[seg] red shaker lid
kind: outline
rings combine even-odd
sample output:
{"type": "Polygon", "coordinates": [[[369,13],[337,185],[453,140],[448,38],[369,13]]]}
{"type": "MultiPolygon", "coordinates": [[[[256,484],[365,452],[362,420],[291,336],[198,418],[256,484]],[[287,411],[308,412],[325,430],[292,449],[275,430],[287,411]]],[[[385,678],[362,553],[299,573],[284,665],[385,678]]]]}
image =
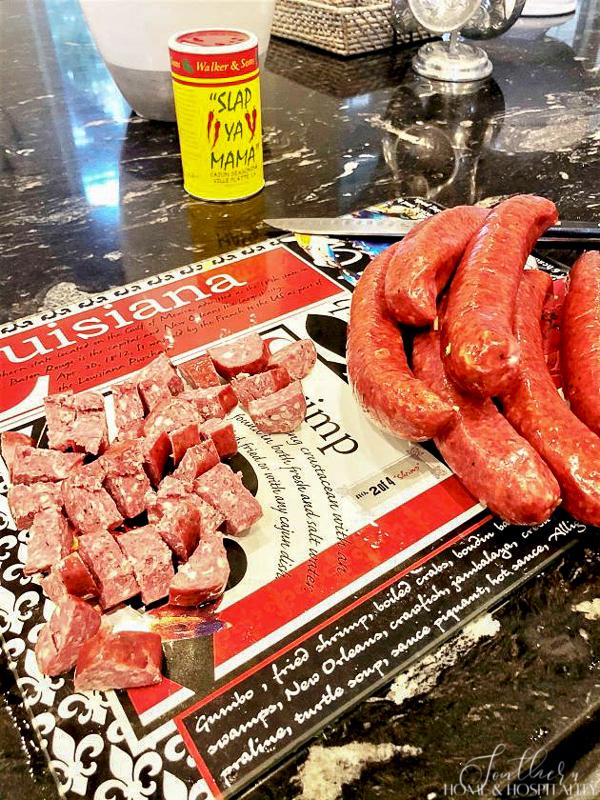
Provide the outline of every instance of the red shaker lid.
{"type": "Polygon", "coordinates": [[[176,43],[187,43],[197,45],[203,47],[221,47],[239,44],[250,41],[250,35],[240,30],[214,29],[204,29],[206,30],[192,31],[178,35],[176,38],[176,43]]]}
{"type": "Polygon", "coordinates": [[[228,54],[241,52],[258,47],[258,40],[254,33],[241,29],[211,28],[181,31],[172,35],[169,39],[168,45],[170,49],[177,52],[204,55],[228,54]]]}

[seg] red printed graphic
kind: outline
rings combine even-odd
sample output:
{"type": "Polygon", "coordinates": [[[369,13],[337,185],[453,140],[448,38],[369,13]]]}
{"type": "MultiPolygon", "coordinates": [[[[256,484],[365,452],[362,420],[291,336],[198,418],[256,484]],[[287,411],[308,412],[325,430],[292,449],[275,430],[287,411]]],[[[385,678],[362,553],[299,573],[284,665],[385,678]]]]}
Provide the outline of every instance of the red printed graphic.
{"type": "Polygon", "coordinates": [[[49,380],[49,385],[43,394],[75,388],[81,390],[98,385],[98,376],[108,383],[141,368],[163,350],[174,356],[295,311],[337,294],[340,288],[281,245],[267,252],[237,260],[224,261],[220,266],[174,281],[155,279],[156,288],[130,293],[103,305],[91,305],[85,310],[24,329],[0,339],[0,413],[6,412],[31,395],[40,380],[49,380]]]}
{"type": "Polygon", "coordinates": [[[316,580],[307,581],[308,561],[302,564],[226,609],[219,611],[219,619],[226,624],[214,637],[215,664],[219,665],[266,636],[371,570],[473,507],[476,502],[454,475],[450,477],[380,518],[376,526],[370,525],[348,536],[341,547],[333,546],[317,555],[316,580]],[[244,637],[239,636],[240,626],[244,627],[244,637]],[[263,613],[265,608],[270,609],[268,614],[263,613]]]}
{"type": "MultiPolygon", "coordinates": [[[[217,79],[241,77],[255,72],[258,68],[258,50],[257,46],[251,46],[236,52],[224,52],[210,53],[202,52],[201,48],[206,46],[203,41],[204,35],[201,31],[186,38],[178,40],[193,45],[200,45],[198,51],[193,53],[186,50],[180,50],[176,47],[170,47],[170,56],[171,72],[173,76],[196,79],[200,78],[217,79]]],[[[210,47],[227,46],[227,37],[231,36],[231,32],[222,32],[222,35],[216,37],[210,47]]],[[[243,44],[241,41],[234,44],[243,44]]]]}
{"type": "Polygon", "coordinates": [[[249,111],[245,113],[245,120],[251,134],[250,140],[253,140],[256,131],[257,115],[257,111],[255,107],[250,115],[249,111]]]}
{"type": "Polygon", "coordinates": [[[215,124],[214,134],[214,138],[212,144],[212,150],[216,146],[219,136],[221,125],[221,123],[218,119],[215,124]]]}
{"type": "Polygon", "coordinates": [[[161,682],[151,686],[128,689],[127,691],[132,704],[138,715],[140,715],[156,706],[167,698],[180,691],[183,687],[179,684],[163,676],[161,682]]]}

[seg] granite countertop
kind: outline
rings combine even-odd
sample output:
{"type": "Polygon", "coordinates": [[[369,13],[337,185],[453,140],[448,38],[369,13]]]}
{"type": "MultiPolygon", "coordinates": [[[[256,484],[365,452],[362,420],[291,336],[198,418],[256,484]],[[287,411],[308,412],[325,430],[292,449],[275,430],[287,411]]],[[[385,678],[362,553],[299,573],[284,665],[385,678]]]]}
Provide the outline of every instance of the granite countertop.
{"type": "MultiPolygon", "coordinates": [[[[401,195],[420,195],[447,205],[479,201],[515,192],[541,193],[556,201],[564,218],[599,219],[600,189],[597,180],[600,116],[600,13],[594,0],[582,0],[577,13],[562,19],[521,20],[505,37],[484,43],[494,64],[493,78],[473,93],[444,93],[410,71],[411,48],[343,60],[283,41],[272,41],[263,75],[266,189],[253,199],[225,206],[200,203],[183,192],[175,126],[132,116],[91,42],[77,0],[3,0],[0,50],[1,106],[0,316],[8,320],[265,238],[264,216],[337,215],[401,195]]],[[[486,616],[341,721],[325,730],[313,745],[251,792],[253,799],[302,796],[304,800],[434,798],[460,794],[460,770],[470,762],[487,766],[492,752],[499,771],[511,772],[503,745],[527,759],[538,747],[549,750],[543,774],[528,778],[549,786],[552,769],[556,796],[577,784],[580,796],[595,797],[584,783],[600,785],[597,724],[600,705],[600,584],[598,555],[583,546],[571,549],[559,565],[520,589],[493,617],[486,616]]],[[[18,701],[6,669],[0,669],[6,708],[0,712],[0,797],[54,798],[54,786],[34,759],[35,781],[11,718],[18,701]]]]}

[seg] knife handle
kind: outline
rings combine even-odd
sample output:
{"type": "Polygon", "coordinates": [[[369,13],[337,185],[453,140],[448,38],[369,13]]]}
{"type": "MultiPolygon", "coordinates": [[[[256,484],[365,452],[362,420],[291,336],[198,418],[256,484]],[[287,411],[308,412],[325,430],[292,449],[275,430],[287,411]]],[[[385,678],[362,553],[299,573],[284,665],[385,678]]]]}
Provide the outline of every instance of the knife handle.
{"type": "Polygon", "coordinates": [[[545,231],[539,241],[562,242],[570,242],[580,244],[586,243],[593,244],[598,244],[600,241],[600,224],[587,221],[569,221],[565,220],[552,227],[545,231]]]}

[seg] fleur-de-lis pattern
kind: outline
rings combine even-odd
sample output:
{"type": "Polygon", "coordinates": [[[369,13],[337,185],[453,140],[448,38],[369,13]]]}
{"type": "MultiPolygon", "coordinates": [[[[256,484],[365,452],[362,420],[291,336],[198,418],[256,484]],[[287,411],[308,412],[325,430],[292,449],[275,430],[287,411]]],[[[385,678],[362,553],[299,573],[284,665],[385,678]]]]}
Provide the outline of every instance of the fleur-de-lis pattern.
{"type": "MultiPolygon", "coordinates": [[[[11,553],[17,543],[17,539],[15,535],[11,533],[9,533],[0,537],[0,562],[6,561],[11,557],[11,553]]],[[[1,518],[2,511],[0,507],[0,524],[3,524],[1,518]]],[[[0,498],[1,502],[4,498],[0,498]]]]}
{"type": "Polygon", "coordinates": [[[185,759],[189,767],[193,768],[195,763],[192,757],[189,753],[180,734],[175,734],[164,744],[164,753],[167,760],[174,762],[185,759]]]}
{"type": "Polygon", "coordinates": [[[161,773],[162,765],[162,758],[158,753],[151,751],[144,753],[135,760],[124,750],[113,744],[110,751],[109,764],[113,778],[102,783],[94,795],[94,800],[113,800],[120,797],[124,800],[146,800],[157,796],[157,783],[155,779],[161,773]]]}
{"type": "Polygon", "coordinates": [[[39,671],[33,650],[28,648],[25,652],[23,665],[26,673],[17,679],[17,684],[21,692],[28,707],[33,707],[39,705],[50,707],[54,706],[57,690],[65,686],[65,679],[60,677],[52,677],[44,675],[39,671]]]}
{"type": "Polygon", "coordinates": [[[105,742],[99,734],[89,734],[78,742],[67,732],[57,727],[52,738],[50,766],[59,782],[59,788],[62,793],[69,791],[81,797],[87,797],[88,780],[97,770],[97,756],[104,750],[105,742]]]}
{"type": "MultiPolygon", "coordinates": [[[[39,594],[34,591],[28,591],[18,595],[15,594],[3,586],[0,586],[0,633],[4,634],[7,632],[18,634],[22,633],[24,627],[24,623],[31,618],[34,609],[39,603],[39,594]]],[[[9,567],[2,574],[3,582],[10,580],[9,567]]],[[[19,582],[13,579],[13,582],[19,582]]]]}
{"type": "Polygon", "coordinates": [[[211,794],[205,781],[201,779],[198,780],[189,788],[180,778],[164,769],[162,784],[162,798],[177,798],[177,800],[210,800],[211,794]]]}
{"type": "Polygon", "coordinates": [[[58,706],[58,715],[63,719],[71,719],[75,717],[79,723],[84,724],[91,721],[98,724],[103,725],[106,721],[109,704],[104,693],[95,691],[72,694],[63,699],[58,706]]]}
{"type": "Polygon", "coordinates": [[[5,639],[5,650],[10,664],[22,654],[24,653],[26,644],[21,638],[5,639]]]}

